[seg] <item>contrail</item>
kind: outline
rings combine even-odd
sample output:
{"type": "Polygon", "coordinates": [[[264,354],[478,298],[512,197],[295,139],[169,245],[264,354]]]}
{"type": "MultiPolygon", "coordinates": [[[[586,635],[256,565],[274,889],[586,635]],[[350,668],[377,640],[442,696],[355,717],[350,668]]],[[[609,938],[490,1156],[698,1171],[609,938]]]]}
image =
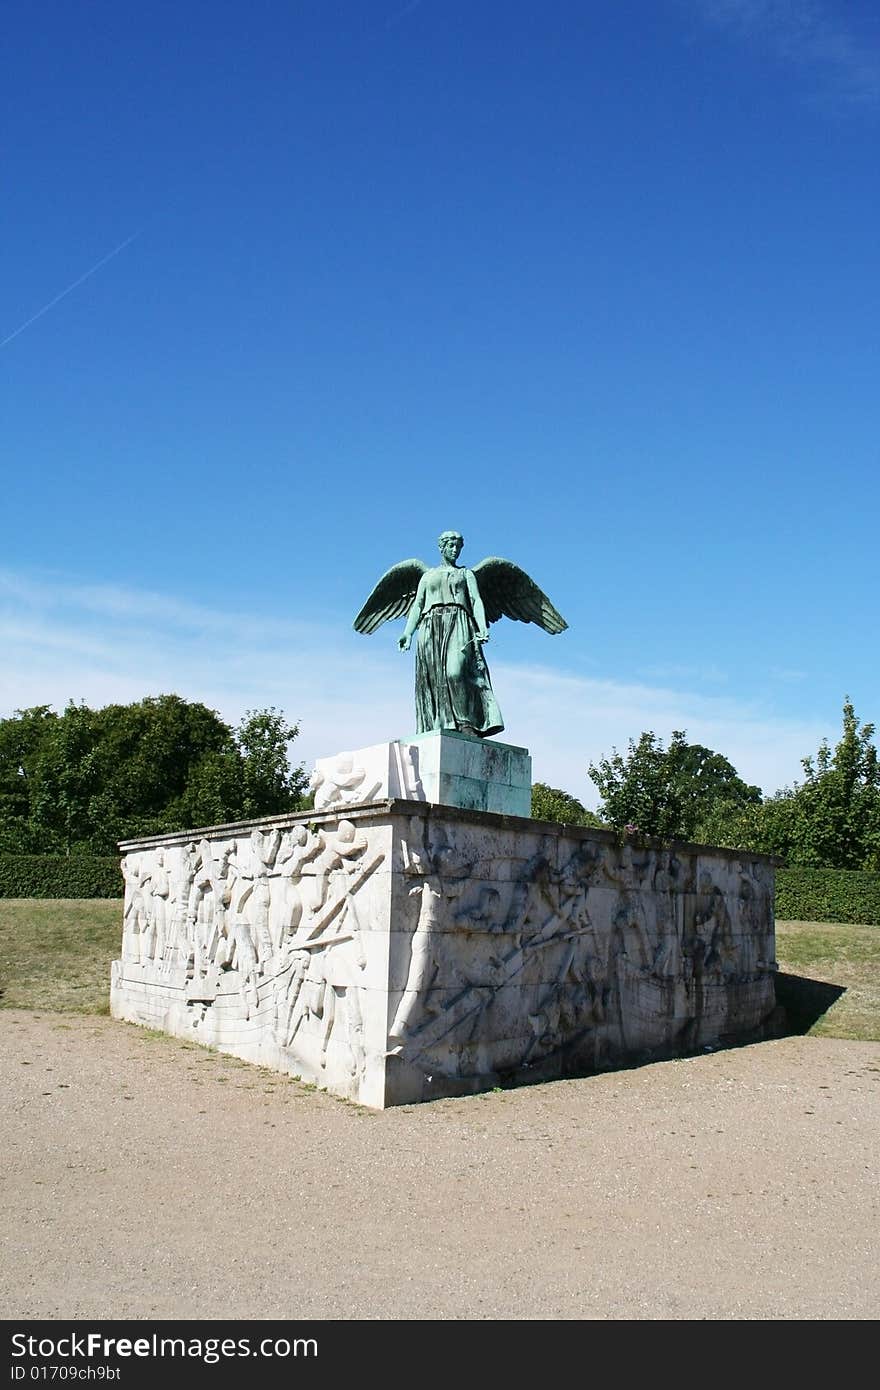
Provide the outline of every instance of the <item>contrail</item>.
{"type": "Polygon", "coordinates": [[[35,313],[9,335],[0,342],[0,349],[5,347],[30,326],[123,250],[140,235],[140,229],[118,245],[83,274],[69,285],[35,313]]]}
{"type": "Polygon", "coordinates": [[[386,28],[390,28],[401,22],[418,8],[421,4],[423,0],[412,0],[386,21],[386,28]]]}

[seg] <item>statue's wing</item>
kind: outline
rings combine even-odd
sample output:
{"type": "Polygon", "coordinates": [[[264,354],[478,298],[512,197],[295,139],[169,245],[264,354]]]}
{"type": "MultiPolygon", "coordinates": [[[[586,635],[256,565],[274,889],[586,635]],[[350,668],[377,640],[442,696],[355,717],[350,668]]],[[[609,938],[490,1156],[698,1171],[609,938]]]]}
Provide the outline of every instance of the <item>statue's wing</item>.
{"type": "Polygon", "coordinates": [[[415,598],[419,582],[428,567],[419,559],[409,559],[395,565],[381,577],[354,621],[354,629],[365,634],[370,634],[386,621],[404,616],[408,613],[415,598]]]}
{"type": "Polygon", "coordinates": [[[510,561],[496,557],[489,557],[480,562],[473,570],[486,611],[487,622],[492,623],[504,616],[523,622],[533,622],[551,634],[558,634],[567,628],[568,624],[536,583],[519,567],[510,561]]]}

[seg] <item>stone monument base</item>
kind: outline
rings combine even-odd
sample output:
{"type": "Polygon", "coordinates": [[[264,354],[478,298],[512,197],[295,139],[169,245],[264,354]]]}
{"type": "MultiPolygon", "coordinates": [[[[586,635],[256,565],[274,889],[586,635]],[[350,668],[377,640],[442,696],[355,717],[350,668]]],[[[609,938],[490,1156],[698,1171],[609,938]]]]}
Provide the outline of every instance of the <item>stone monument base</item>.
{"type": "Polygon", "coordinates": [[[435,804],[527,817],[531,816],[531,759],[527,749],[455,731],[435,731],[317,760],[312,777],[316,810],[360,804],[387,798],[427,801],[435,804]]]}
{"type": "Polygon", "coordinates": [[[158,1028],[295,1076],[374,1108],[484,1090],[493,1086],[606,1068],[755,1037],[774,1009],[773,864],[763,856],[696,846],[618,843],[613,834],[413,801],[389,800],[380,804],[295,815],[128,842],[122,846],[126,888],[121,959],[112,965],[111,1008],[114,1017],[158,1028]]]}

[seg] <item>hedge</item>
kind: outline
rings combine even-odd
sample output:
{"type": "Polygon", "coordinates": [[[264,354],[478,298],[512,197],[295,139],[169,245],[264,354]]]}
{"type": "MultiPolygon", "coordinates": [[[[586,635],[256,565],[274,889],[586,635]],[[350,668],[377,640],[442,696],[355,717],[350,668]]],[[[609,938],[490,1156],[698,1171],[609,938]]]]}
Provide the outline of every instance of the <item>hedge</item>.
{"type": "Polygon", "coordinates": [[[776,870],[776,916],[783,920],[833,922],[872,925],[880,925],[880,873],[866,871],[791,867],[776,870]]]}
{"type": "Polygon", "coordinates": [[[0,898],[121,898],[124,894],[124,883],[118,858],[114,856],[90,856],[86,855],[50,856],[0,854],[0,898]]]}

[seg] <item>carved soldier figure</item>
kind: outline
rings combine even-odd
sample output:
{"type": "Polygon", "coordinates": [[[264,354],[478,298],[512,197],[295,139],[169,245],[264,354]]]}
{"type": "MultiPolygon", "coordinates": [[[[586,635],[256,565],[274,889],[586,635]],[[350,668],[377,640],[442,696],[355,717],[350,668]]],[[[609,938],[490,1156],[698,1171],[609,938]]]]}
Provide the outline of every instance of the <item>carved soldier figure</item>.
{"type": "Polygon", "coordinates": [[[149,899],[146,950],[146,958],[161,960],[164,955],[167,937],[168,903],[171,890],[170,880],[165,864],[164,852],[160,849],[156,851],[153,862],[141,876],[142,885],[146,890],[149,899]]]}

